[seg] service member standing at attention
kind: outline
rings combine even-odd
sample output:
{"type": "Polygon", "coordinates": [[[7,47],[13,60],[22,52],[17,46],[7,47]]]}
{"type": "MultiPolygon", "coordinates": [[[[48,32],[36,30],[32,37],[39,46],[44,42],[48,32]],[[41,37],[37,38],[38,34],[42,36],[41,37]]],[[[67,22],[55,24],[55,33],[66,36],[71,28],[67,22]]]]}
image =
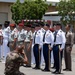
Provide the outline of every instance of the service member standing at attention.
{"type": "Polygon", "coordinates": [[[17,45],[24,45],[24,41],[26,37],[26,31],[24,29],[24,24],[23,23],[19,23],[18,27],[17,40],[17,45]]]}
{"type": "Polygon", "coordinates": [[[35,24],[32,24],[31,29],[32,33],[32,37],[31,44],[32,45],[31,48],[31,64],[34,64],[35,62],[35,60],[33,52],[33,47],[34,45],[33,38],[35,30],[35,24]]]}
{"type": "Polygon", "coordinates": [[[65,39],[65,34],[61,29],[61,25],[62,24],[58,23],[56,25],[56,31],[54,33],[54,44],[53,49],[55,61],[55,69],[56,69],[53,73],[58,74],[62,73],[61,72],[62,58],[63,54],[63,50],[65,47],[66,37],[65,39]]]}
{"type": "Polygon", "coordinates": [[[8,45],[10,49],[10,51],[16,50],[15,49],[16,47],[17,35],[18,30],[15,28],[17,26],[14,24],[10,24],[10,28],[9,37],[8,41],[9,39],[8,45]]]}
{"type": "Polygon", "coordinates": [[[10,51],[9,47],[7,46],[8,42],[9,35],[10,29],[9,24],[11,23],[9,21],[5,21],[4,25],[3,34],[3,39],[2,52],[2,56],[3,60],[2,63],[5,63],[5,60],[7,55],[10,51]]]}
{"type": "Polygon", "coordinates": [[[68,23],[65,28],[66,30],[66,35],[65,33],[66,37],[66,41],[64,53],[65,65],[65,69],[62,70],[66,71],[71,71],[72,69],[71,57],[71,53],[74,41],[73,39],[74,39],[72,31],[70,29],[71,27],[68,23]]]}
{"type": "Polygon", "coordinates": [[[50,51],[52,50],[54,39],[54,37],[52,33],[49,29],[50,28],[49,24],[45,24],[44,26],[45,32],[43,36],[43,52],[45,64],[45,67],[43,71],[50,71],[50,51]]]}
{"type": "MultiPolygon", "coordinates": [[[[54,59],[53,67],[51,68],[55,68],[55,60],[54,53],[54,49],[53,52],[53,61],[54,59]]],[[[56,30],[56,24],[53,24],[53,30],[54,28],[53,36],[56,30]]]]}
{"type": "Polygon", "coordinates": [[[3,38],[2,26],[1,22],[0,25],[0,62],[2,58],[2,50],[3,38]]]}
{"type": "Polygon", "coordinates": [[[33,40],[34,44],[33,49],[35,60],[35,64],[36,64],[34,68],[32,69],[40,69],[40,59],[41,57],[40,56],[41,52],[40,54],[41,50],[41,44],[42,40],[41,36],[42,38],[42,34],[40,30],[40,25],[37,23],[35,23],[36,27],[35,25],[35,30],[33,40]]]}
{"type": "MultiPolygon", "coordinates": [[[[41,64],[41,67],[44,64],[44,57],[43,57],[43,44],[42,44],[42,48],[41,48],[41,63],[40,63],[41,64]]],[[[41,29],[40,30],[41,30],[43,36],[45,32],[45,29],[44,29],[44,22],[40,22],[41,29]]],[[[43,38],[43,37],[42,37],[43,38]]],[[[43,43],[43,42],[42,42],[43,43]]]]}
{"type": "Polygon", "coordinates": [[[25,41],[25,52],[29,62],[26,66],[27,67],[31,67],[31,41],[32,37],[31,26],[29,23],[26,28],[27,28],[26,36],[25,41]]]}

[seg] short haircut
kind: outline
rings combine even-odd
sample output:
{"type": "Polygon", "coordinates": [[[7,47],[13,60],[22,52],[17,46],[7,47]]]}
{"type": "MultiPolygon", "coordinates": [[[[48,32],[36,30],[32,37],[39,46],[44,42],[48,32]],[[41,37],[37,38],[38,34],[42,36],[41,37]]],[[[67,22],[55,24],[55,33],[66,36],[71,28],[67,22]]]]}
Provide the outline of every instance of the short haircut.
{"type": "Polygon", "coordinates": [[[71,24],[67,24],[69,28],[71,28],[71,24]]]}

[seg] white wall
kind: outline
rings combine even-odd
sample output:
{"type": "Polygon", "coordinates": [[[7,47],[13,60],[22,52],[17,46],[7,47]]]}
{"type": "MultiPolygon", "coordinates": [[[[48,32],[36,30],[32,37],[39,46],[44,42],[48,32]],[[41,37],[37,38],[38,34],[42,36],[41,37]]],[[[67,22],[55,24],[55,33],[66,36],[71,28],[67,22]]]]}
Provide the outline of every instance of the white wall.
{"type": "MultiPolygon", "coordinates": [[[[18,0],[0,0],[0,2],[16,2],[18,0]]],[[[24,2],[24,0],[19,0],[22,2],[24,2]]]]}
{"type": "Polygon", "coordinates": [[[12,18],[12,13],[11,13],[10,5],[11,5],[10,3],[0,3],[0,14],[1,16],[0,16],[0,23],[2,21],[2,24],[5,20],[8,20],[12,22],[12,19],[11,18],[12,18]],[[1,15],[1,14],[3,14],[1,15]],[[3,15],[3,17],[2,16],[3,15]],[[1,17],[2,17],[2,18],[1,17]]]}

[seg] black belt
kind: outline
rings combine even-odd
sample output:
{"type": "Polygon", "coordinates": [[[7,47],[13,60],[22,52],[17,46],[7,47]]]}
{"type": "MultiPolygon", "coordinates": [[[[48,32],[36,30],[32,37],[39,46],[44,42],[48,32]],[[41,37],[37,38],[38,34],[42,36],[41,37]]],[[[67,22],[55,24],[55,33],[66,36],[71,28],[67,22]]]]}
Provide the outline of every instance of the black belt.
{"type": "Polygon", "coordinates": [[[51,43],[49,44],[45,43],[42,45],[51,45],[51,43]]]}
{"type": "Polygon", "coordinates": [[[40,45],[38,44],[33,44],[36,45],[40,45]]]}
{"type": "Polygon", "coordinates": [[[54,44],[54,46],[59,46],[60,45],[61,46],[63,44],[54,44]]]}

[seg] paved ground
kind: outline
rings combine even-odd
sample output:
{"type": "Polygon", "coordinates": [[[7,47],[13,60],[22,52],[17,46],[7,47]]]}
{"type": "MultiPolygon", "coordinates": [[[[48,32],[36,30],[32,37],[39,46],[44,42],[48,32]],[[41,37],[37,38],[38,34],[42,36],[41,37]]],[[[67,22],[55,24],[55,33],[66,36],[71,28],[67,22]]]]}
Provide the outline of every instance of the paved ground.
{"type": "MultiPolygon", "coordinates": [[[[56,74],[52,74],[51,72],[43,72],[40,70],[35,70],[31,68],[28,68],[22,67],[20,68],[21,72],[25,73],[25,75],[54,75],[56,74]]],[[[72,70],[71,72],[68,71],[64,72],[63,70],[61,75],[75,75],[75,56],[73,54],[72,59],[72,67],[73,65],[72,70]]],[[[0,63],[0,75],[4,75],[4,68],[5,66],[4,65],[6,64],[0,63]]],[[[63,62],[63,69],[64,67],[64,60],[63,62]]],[[[52,68],[51,71],[54,71],[52,68]]],[[[44,68],[44,66],[41,67],[44,68]]],[[[33,64],[32,67],[34,66],[33,64]]]]}
{"type": "MultiPolygon", "coordinates": [[[[31,68],[28,68],[22,67],[20,68],[21,72],[25,73],[27,75],[54,75],[56,74],[52,74],[51,72],[43,72],[40,70],[35,70],[31,68]]],[[[75,52],[74,48],[75,50],[75,45],[74,45],[72,53],[72,71],[71,72],[67,71],[65,73],[63,70],[61,75],[75,75],[75,52]]],[[[5,64],[4,64],[0,62],[0,75],[4,75],[4,70],[5,64]]],[[[62,63],[63,67],[61,68],[65,68],[64,63],[64,59],[63,61],[63,65],[62,63]]],[[[51,71],[54,71],[52,68],[51,71]]],[[[31,66],[34,67],[34,65],[31,66]]],[[[44,66],[41,67],[44,68],[44,66]]]]}

